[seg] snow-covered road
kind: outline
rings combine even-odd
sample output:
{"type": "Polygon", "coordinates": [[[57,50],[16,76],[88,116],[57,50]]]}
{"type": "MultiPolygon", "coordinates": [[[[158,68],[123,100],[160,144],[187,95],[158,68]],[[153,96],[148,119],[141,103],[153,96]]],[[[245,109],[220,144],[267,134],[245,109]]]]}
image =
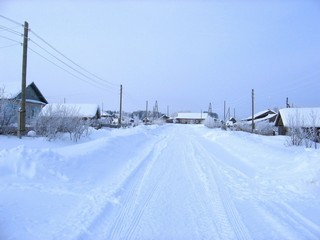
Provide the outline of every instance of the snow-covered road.
{"type": "Polygon", "coordinates": [[[158,127],[141,127],[129,130],[115,130],[106,136],[102,134],[84,142],[67,146],[46,144],[51,148],[43,148],[33,146],[34,140],[28,140],[24,146],[12,147],[8,138],[8,147],[0,151],[0,169],[2,174],[0,186],[0,239],[249,239],[320,239],[319,174],[319,150],[292,149],[284,146],[282,137],[264,137],[245,133],[225,132],[218,129],[211,130],[201,126],[177,125],[166,125],[158,127]],[[10,158],[14,163],[3,160],[10,158]]]}

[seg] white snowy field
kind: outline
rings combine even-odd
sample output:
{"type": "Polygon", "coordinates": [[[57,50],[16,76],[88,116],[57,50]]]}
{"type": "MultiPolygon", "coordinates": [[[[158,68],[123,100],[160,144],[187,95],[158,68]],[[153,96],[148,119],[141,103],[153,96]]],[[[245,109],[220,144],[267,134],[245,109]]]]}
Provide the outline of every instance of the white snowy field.
{"type": "Polygon", "coordinates": [[[0,239],[37,240],[52,239],[194,239],[320,239],[320,150],[285,146],[285,137],[279,136],[269,137],[240,132],[223,131],[219,129],[210,129],[197,125],[164,125],[162,126],[144,126],[128,129],[100,130],[76,143],[65,140],[49,142],[42,138],[22,138],[0,136],[0,239]]]}

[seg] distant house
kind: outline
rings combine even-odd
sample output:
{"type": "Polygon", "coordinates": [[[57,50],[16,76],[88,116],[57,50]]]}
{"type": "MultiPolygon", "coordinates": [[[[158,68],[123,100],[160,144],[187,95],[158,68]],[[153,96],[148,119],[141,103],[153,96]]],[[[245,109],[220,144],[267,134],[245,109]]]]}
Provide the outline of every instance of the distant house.
{"type": "Polygon", "coordinates": [[[100,117],[100,110],[99,105],[95,104],[47,104],[46,106],[42,108],[41,112],[41,116],[51,116],[56,115],[60,116],[61,115],[66,114],[67,117],[78,117],[86,120],[87,119],[99,119],[100,117]]]}
{"type": "Polygon", "coordinates": [[[237,122],[236,119],[234,117],[231,117],[226,123],[227,126],[230,127],[235,126],[233,125],[237,122]]]}
{"type": "Polygon", "coordinates": [[[171,118],[170,117],[164,114],[163,114],[159,117],[159,121],[160,120],[164,122],[169,122],[167,121],[171,118]]]}
{"type": "MultiPolygon", "coordinates": [[[[270,122],[274,122],[277,116],[277,113],[275,111],[268,109],[263,111],[262,111],[255,114],[254,115],[253,117],[255,122],[266,121],[270,122]]],[[[252,120],[252,116],[250,116],[246,118],[241,120],[241,121],[246,122],[251,122],[252,120]]]]}
{"type": "MultiPolygon", "coordinates": [[[[46,99],[40,91],[34,82],[26,86],[26,122],[29,123],[39,114],[43,106],[44,106],[48,103],[46,99]]],[[[2,101],[6,101],[10,102],[10,107],[16,114],[16,119],[17,119],[19,107],[20,107],[21,95],[21,82],[12,82],[4,83],[0,82],[0,87],[2,91],[2,101]]]]}
{"type": "Polygon", "coordinates": [[[320,127],[320,109],[319,107],[317,108],[288,108],[280,109],[277,117],[275,121],[275,126],[278,127],[278,134],[281,135],[286,135],[288,131],[288,128],[292,127],[296,127],[306,129],[313,128],[317,128],[317,129],[319,133],[320,127]]]}
{"type": "Polygon", "coordinates": [[[177,113],[179,114],[175,117],[175,121],[179,123],[186,124],[198,124],[203,123],[206,118],[207,118],[208,114],[209,113],[177,113]]]}

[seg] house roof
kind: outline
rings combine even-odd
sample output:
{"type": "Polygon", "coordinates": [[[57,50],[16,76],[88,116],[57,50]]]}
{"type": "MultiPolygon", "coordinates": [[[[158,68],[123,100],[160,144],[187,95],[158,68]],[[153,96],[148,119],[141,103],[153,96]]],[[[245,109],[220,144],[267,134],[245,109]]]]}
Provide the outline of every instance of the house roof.
{"type": "Polygon", "coordinates": [[[277,126],[281,126],[288,127],[291,125],[293,125],[297,127],[320,127],[320,107],[317,107],[313,108],[284,108],[279,110],[279,113],[276,119],[275,124],[277,126]]]}
{"type": "Polygon", "coordinates": [[[178,119],[206,119],[208,115],[207,113],[178,113],[177,117],[175,118],[178,119]]]}
{"type": "MultiPolygon", "coordinates": [[[[10,82],[0,82],[0,87],[3,91],[3,96],[4,98],[13,99],[20,99],[21,97],[21,82],[17,81],[12,81],[10,82]]],[[[33,101],[38,103],[42,103],[46,104],[48,103],[47,101],[38,88],[34,82],[32,82],[26,86],[26,89],[32,89],[36,96],[36,97],[32,94],[30,94],[34,96],[29,96],[28,91],[26,91],[26,101],[30,102],[33,101]]]]}
{"type": "Polygon", "coordinates": [[[98,105],[96,104],[47,104],[42,108],[41,113],[44,116],[48,116],[52,114],[52,112],[65,111],[67,111],[68,115],[68,116],[85,117],[91,118],[96,116],[97,112],[100,114],[100,109],[98,105]]]}
{"type": "MultiPolygon", "coordinates": [[[[278,114],[275,111],[268,109],[267,110],[261,111],[255,114],[254,113],[254,117],[255,121],[257,119],[266,120],[273,117],[278,114]]],[[[246,118],[241,120],[242,121],[250,121],[252,120],[252,116],[250,116],[246,118]]]]}

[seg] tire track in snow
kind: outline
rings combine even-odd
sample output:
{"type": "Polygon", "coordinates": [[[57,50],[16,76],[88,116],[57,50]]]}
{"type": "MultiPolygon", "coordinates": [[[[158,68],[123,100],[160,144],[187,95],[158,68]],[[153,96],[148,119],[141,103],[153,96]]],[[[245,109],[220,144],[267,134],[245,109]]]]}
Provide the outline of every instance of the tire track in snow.
{"type": "MultiPolygon", "coordinates": [[[[124,235],[126,239],[131,239],[137,227],[144,212],[147,207],[150,200],[158,188],[160,181],[156,182],[146,193],[142,192],[142,187],[145,183],[145,178],[150,174],[150,170],[152,169],[155,162],[163,150],[163,149],[167,147],[167,142],[166,138],[163,138],[155,145],[153,149],[145,158],[142,165],[128,178],[127,182],[124,186],[125,190],[123,198],[121,201],[122,202],[121,207],[117,214],[114,218],[112,226],[110,233],[107,239],[122,239],[124,235]],[[130,219],[130,221],[126,220],[130,219]]],[[[163,176],[163,172],[159,172],[159,177],[163,176]]],[[[165,170],[164,168],[161,170],[165,170]]]]}
{"type": "Polygon", "coordinates": [[[194,151],[195,157],[194,156],[197,172],[198,170],[199,177],[203,182],[206,187],[207,193],[209,196],[210,194],[213,201],[214,208],[218,216],[218,221],[217,226],[220,230],[221,238],[224,239],[251,239],[250,233],[241,219],[240,215],[235,206],[233,202],[229,192],[225,185],[216,162],[221,160],[217,159],[214,155],[208,152],[202,144],[197,141],[193,141],[192,146],[194,147],[194,151]]]}
{"type": "Polygon", "coordinates": [[[199,176],[199,170],[195,160],[195,153],[194,148],[190,140],[185,144],[185,151],[191,154],[186,155],[185,161],[183,161],[185,170],[187,174],[188,181],[192,188],[194,199],[190,206],[192,210],[194,218],[197,223],[197,227],[195,230],[197,233],[197,239],[218,239],[222,236],[219,233],[219,229],[215,221],[212,217],[210,209],[212,208],[212,199],[208,191],[207,185],[203,184],[203,179],[205,176],[201,174],[199,176]],[[204,189],[208,196],[203,198],[203,193],[204,189]],[[199,219],[199,215],[201,216],[199,219]]]}
{"type": "Polygon", "coordinates": [[[88,194],[88,198],[83,201],[79,207],[80,212],[77,212],[75,216],[71,216],[69,220],[66,221],[65,227],[58,232],[55,238],[60,238],[57,236],[63,236],[64,239],[106,239],[106,235],[108,234],[108,227],[110,224],[110,215],[112,215],[113,210],[119,206],[119,201],[118,196],[120,196],[128,184],[129,185],[137,175],[145,169],[148,164],[150,156],[152,155],[154,151],[150,146],[161,144],[164,140],[165,137],[154,136],[155,141],[151,140],[151,145],[149,140],[148,143],[138,156],[131,157],[130,166],[120,175],[119,182],[114,185],[109,185],[94,189],[88,194]],[[72,229],[80,229],[83,231],[79,232],[72,229]]]}
{"type": "Polygon", "coordinates": [[[266,222],[272,226],[272,230],[271,228],[269,232],[273,232],[274,239],[288,239],[292,240],[296,239],[298,240],[302,239],[311,240],[318,240],[320,235],[320,230],[317,225],[312,222],[304,217],[298,212],[285,202],[277,203],[272,201],[270,202],[260,202],[259,204],[255,204],[256,209],[261,215],[266,222]]]}

